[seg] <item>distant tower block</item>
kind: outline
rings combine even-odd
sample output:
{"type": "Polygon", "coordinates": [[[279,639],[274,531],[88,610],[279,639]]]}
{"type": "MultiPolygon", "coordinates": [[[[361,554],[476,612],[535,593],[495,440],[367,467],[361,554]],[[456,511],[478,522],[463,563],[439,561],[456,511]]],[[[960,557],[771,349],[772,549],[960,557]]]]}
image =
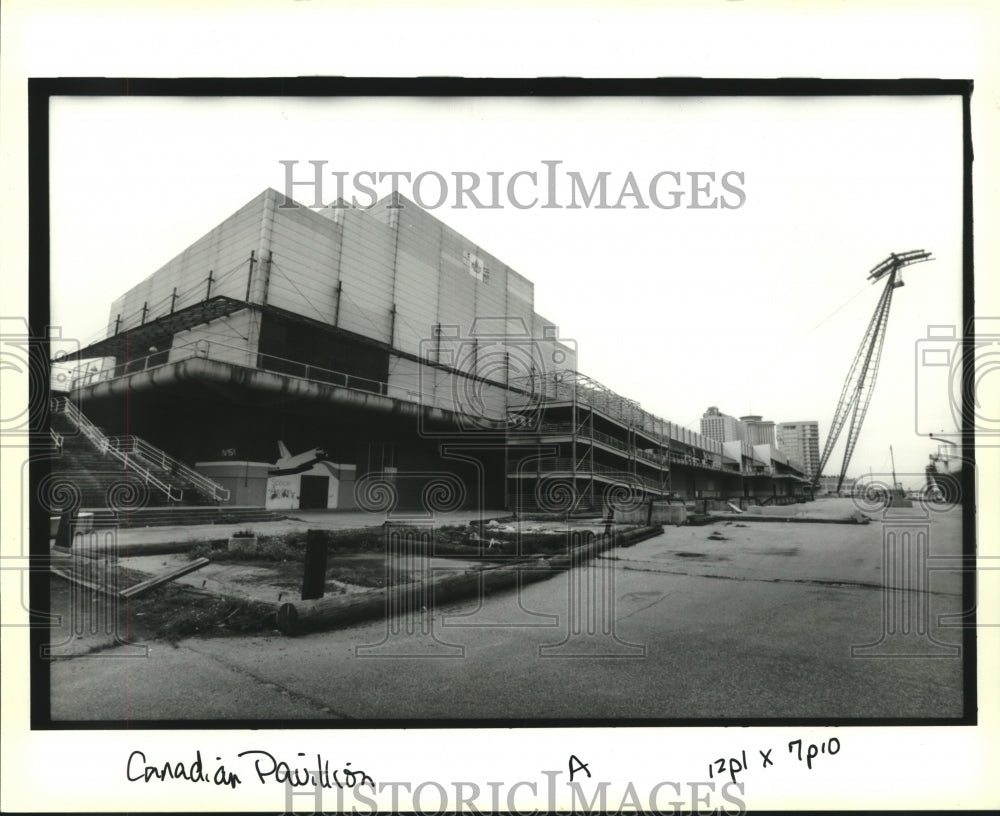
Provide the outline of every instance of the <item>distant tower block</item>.
{"type": "Polygon", "coordinates": [[[588,561],[587,554],[581,549],[582,537],[579,532],[573,532],[567,575],[567,637],[559,643],[539,646],[539,656],[545,658],[593,658],[597,657],[644,658],[647,647],[622,641],[616,634],[615,603],[615,561],[597,558],[588,561]]]}
{"type": "Polygon", "coordinates": [[[433,521],[410,521],[402,524],[385,523],[386,563],[385,572],[386,594],[385,636],[379,643],[354,647],[356,657],[447,658],[464,658],[464,646],[442,642],[436,635],[434,621],[435,614],[431,562],[434,540],[433,521]]]}
{"type": "Polygon", "coordinates": [[[944,644],[936,640],[930,630],[930,603],[929,524],[926,518],[901,519],[891,520],[887,517],[883,522],[883,548],[882,571],[883,580],[882,635],[875,643],[851,647],[851,657],[913,658],[957,657],[961,649],[955,645],[944,644]]]}

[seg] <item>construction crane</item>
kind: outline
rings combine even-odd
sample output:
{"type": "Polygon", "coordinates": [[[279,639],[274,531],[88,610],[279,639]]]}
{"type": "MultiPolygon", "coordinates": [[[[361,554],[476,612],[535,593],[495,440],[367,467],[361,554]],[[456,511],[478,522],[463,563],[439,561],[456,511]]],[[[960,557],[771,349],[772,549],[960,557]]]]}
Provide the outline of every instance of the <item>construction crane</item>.
{"type": "Polygon", "coordinates": [[[844,456],[835,492],[839,493],[871,399],[878,370],[893,293],[904,284],[900,274],[903,267],[933,259],[930,252],[921,249],[900,253],[893,253],[870,271],[867,277],[874,284],[884,279],[885,286],[844,383],[821,457],[812,480],[813,489],[817,485],[844,426],[850,420],[844,456]]]}

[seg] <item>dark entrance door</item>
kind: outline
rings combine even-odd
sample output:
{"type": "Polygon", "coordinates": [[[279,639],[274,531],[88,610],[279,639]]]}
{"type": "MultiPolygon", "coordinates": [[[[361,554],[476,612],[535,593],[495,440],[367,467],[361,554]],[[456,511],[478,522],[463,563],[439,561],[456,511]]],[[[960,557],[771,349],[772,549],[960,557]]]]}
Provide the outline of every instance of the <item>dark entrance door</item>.
{"type": "Polygon", "coordinates": [[[322,476],[301,475],[300,480],[300,509],[326,509],[329,486],[329,476],[322,476]]]}

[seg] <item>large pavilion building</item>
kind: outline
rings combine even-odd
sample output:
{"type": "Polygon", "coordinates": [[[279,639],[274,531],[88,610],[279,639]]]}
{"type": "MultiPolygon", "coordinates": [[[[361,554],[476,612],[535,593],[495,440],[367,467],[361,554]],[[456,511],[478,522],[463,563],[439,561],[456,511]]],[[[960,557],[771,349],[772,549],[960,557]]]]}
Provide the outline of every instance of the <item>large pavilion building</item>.
{"type": "Polygon", "coordinates": [[[380,504],[388,490],[395,505],[555,510],[601,510],[614,495],[635,498],[778,498],[801,493],[802,480],[781,456],[765,463],[751,449],[727,451],[722,443],[658,417],[578,371],[576,347],[560,340],[555,323],[535,312],[533,282],[397,193],[364,210],[344,206],[312,211],[269,188],[112,303],[105,337],[80,351],[68,394],[72,403],[107,434],[137,437],[225,489],[214,495],[233,505],[278,508],[342,508],[380,504]]]}

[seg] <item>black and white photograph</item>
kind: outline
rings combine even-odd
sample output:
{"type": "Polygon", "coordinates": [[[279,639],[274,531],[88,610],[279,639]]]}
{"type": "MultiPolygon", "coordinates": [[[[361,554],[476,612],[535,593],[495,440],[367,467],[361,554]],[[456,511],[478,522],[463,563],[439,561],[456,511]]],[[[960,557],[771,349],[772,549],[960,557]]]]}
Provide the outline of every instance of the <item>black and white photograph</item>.
{"type": "MultiPolygon", "coordinates": [[[[995,484],[997,314],[973,249],[994,212],[974,208],[974,170],[996,160],[978,139],[974,83],[960,73],[803,78],[561,78],[388,75],[232,76],[27,75],[26,310],[3,312],[4,391],[25,394],[27,409],[4,412],[5,480],[12,451],[24,458],[8,481],[4,547],[24,617],[21,714],[32,737],[72,746],[102,740],[75,772],[114,780],[98,799],[139,810],[164,801],[191,808],[294,812],[553,809],[712,812],[835,804],[819,790],[876,789],[882,760],[894,791],[905,763],[931,763],[931,733],[949,778],[973,775],[968,733],[995,719],[995,641],[995,530],[983,525],[984,485],[995,484]]],[[[918,795],[952,795],[926,772],[918,795]]]]}
{"type": "Polygon", "coordinates": [[[380,97],[270,98],[55,97],[51,100],[51,319],[64,333],[52,370],[50,429],[56,450],[38,497],[51,508],[53,609],[78,603],[96,584],[111,589],[51,633],[54,655],[99,654],[122,660],[56,660],[50,667],[51,722],[263,721],[576,722],[917,719],[961,722],[969,710],[962,656],[962,572],[933,562],[963,555],[961,393],[950,393],[962,364],[963,94],[896,94],[784,95],[676,95],[563,95],[556,84],[533,98],[470,94],[380,97]],[[108,218],[80,218],[80,201],[108,218]],[[83,295],[104,311],[76,309],[83,295]]]}

